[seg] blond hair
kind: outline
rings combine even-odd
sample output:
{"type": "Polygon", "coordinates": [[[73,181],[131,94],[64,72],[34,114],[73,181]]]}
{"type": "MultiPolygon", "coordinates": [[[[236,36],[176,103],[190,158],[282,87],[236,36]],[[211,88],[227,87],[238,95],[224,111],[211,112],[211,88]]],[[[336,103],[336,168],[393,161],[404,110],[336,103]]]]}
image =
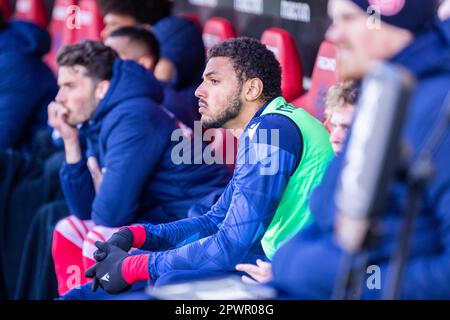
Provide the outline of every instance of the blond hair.
{"type": "Polygon", "coordinates": [[[325,106],[326,104],[325,113],[325,118],[328,119],[335,110],[349,107],[355,105],[357,96],[357,87],[355,81],[344,81],[336,84],[329,88],[325,100],[325,106]]]}

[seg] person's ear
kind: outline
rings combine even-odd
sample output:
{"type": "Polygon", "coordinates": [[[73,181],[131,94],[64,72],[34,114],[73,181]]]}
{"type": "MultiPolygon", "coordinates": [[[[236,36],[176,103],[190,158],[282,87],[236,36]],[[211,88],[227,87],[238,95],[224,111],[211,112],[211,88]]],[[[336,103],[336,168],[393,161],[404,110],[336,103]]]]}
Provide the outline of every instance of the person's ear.
{"type": "Polygon", "coordinates": [[[108,90],[110,85],[110,81],[108,80],[104,80],[100,82],[99,82],[97,86],[95,91],[95,95],[98,100],[102,100],[105,96],[108,90]]]}
{"type": "Polygon", "coordinates": [[[252,102],[260,99],[263,92],[263,83],[261,79],[257,78],[253,78],[246,81],[244,85],[244,89],[245,99],[252,102]]]}
{"type": "Polygon", "coordinates": [[[160,81],[165,82],[169,82],[173,80],[176,74],[176,68],[175,66],[169,59],[165,58],[161,58],[157,64],[156,65],[154,72],[155,77],[160,81]]]}
{"type": "Polygon", "coordinates": [[[156,65],[155,60],[152,56],[148,55],[146,55],[139,58],[137,62],[141,65],[146,69],[152,71],[154,71],[156,65]]]}

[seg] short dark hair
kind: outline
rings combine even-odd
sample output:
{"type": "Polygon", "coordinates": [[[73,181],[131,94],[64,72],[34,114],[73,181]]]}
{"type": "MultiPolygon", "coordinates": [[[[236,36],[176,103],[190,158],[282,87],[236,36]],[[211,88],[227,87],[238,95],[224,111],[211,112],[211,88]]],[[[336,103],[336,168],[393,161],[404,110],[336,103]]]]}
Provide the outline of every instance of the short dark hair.
{"type": "Polygon", "coordinates": [[[128,38],[130,42],[136,44],[145,48],[145,51],[155,59],[155,62],[158,62],[160,58],[160,47],[159,42],[153,32],[142,27],[123,27],[116,30],[109,35],[109,37],[124,37],[128,38]]]}
{"type": "Polygon", "coordinates": [[[81,43],[62,47],[57,56],[57,62],[59,66],[72,66],[79,65],[85,67],[87,70],[87,76],[99,80],[112,80],[114,62],[118,55],[113,49],[98,41],[86,41],[81,43]]]}
{"type": "Polygon", "coordinates": [[[281,95],[281,67],[273,52],[269,50],[266,46],[256,39],[247,37],[241,37],[227,40],[211,48],[208,53],[208,59],[216,57],[226,57],[232,60],[233,66],[241,83],[252,78],[259,78],[263,84],[262,100],[268,101],[281,95]]]}
{"type": "Polygon", "coordinates": [[[169,0],[100,0],[100,5],[103,15],[110,14],[126,15],[131,16],[140,23],[153,25],[161,19],[171,15],[173,2],[169,0]]]}

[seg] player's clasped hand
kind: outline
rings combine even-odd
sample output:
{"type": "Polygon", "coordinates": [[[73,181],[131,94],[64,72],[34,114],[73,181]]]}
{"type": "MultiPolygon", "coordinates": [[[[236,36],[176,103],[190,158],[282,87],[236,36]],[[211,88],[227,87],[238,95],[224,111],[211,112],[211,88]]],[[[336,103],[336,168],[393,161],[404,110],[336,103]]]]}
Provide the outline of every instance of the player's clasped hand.
{"type": "MultiPolygon", "coordinates": [[[[127,228],[126,227],[121,229],[112,235],[106,242],[121,249],[124,251],[128,252],[132,247],[133,241],[133,235],[131,231],[127,228]]],[[[95,260],[99,262],[105,259],[107,255],[107,252],[103,250],[96,250],[93,255],[95,260]]]]}
{"type": "Polygon", "coordinates": [[[104,258],[86,271],[85,276],[88,278],[93,278],[93,283],[92,288],[95,292],[99,286],[104,289],[107,293],[114,294],[120,293],[130,289],[130,285],[125,280],[122,271],[122,264],[124,259],[130,256],[127,252],[107,242],[96,241],[95,245],[99,250],[105,253],[104,258]]]}

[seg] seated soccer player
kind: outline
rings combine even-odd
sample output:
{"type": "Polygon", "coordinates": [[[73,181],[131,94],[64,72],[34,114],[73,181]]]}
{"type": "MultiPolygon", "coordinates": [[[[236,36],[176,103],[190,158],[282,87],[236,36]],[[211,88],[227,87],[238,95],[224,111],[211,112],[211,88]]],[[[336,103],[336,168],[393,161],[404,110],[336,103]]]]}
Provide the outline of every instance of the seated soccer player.
{"type": "Polygon", "coordinates": [[[239,139],[239,147],[234,175],[221,197],[208,213],[200,217],[182,220],[167,224],[147,224],[122,228],[106,242],[97,242],[98,251],[94,254],[98,263],[86,272],[86,276],[94,278],[94,284],[99,285],[108,293],[117,293],[128,289],[130,285],[141,280],[153,280],[158,284],[187,279],[197,275],[210,276],[232,271],[237,263],[253,263],[258,259],[269,260],[277,248],[293,234],[310,223],[308,204],[309,196],[314,187],[318,185],[332,155],[329,135],[322,124],[302,109],[298,109],[287,103],[281,95],[281,68],[273,53],[257,40],[249,38],[238,38],[223,42],[210,50],[208,62],[203,74],[203,83],[196,89],[203,126],[210,128],[225,128],[231,130],[239,139]],[[147,250],[132,254],[127,253],[132,247],[147,250]]]}
{"type": "MultiPolygon", "coordinates": [[[[160,57],[160,47],[158,41],[151,31],[140,27],[123,27],[112,32],[105,40],[105,44],[113,48],[119,55],[123,59],[133,60],[137,62],[153,73],[160,57]]],[[[194,121],[199,120],[199,116],[198,111],[192,107],[189,100],[166,84],[162,83],[164,90],[164,99],[162,103],[165,108],[174,114],[175,117],[192,128],[194,128],[194,121]]]]}
{"type": "Polygon", "coordinates": [[[60,172],[61,184],[71,215],[57,224],[53,238],[52,251],[61,294],[68,290],[75,266],[80,271],[93,264],[92,255],[95,250],[94,241],[107,238],[120,226],[148,222],[157,223],[170,222],[186,217],[189,211],[202,207],[208,209],[221,194],[230,177],[228,170],[225,166],[217,164],[207,165],[203,162],[194,162],[191,158],[201,158],[202,144],[198,149],[188,136],[181,142],[173,137],[174,133],[183,134],[183,130],[177,126],[177,122],[160,105],[163,99],[163,88],[151,73],[135,62],[120,60],[114,50],[99,42],[88,42],[64,47],[58,55],[59,72],[58,77],[59,91],[55,101],[48,106],[49,124],[60,132],[64,142],[65,160],[60,172]],[[178,161],[177,150],[185,140],[188,144],[189,161],[178,161]],[[79,140],[80,131],[87,141],[87,151],[82,153],[79,140]]]}

